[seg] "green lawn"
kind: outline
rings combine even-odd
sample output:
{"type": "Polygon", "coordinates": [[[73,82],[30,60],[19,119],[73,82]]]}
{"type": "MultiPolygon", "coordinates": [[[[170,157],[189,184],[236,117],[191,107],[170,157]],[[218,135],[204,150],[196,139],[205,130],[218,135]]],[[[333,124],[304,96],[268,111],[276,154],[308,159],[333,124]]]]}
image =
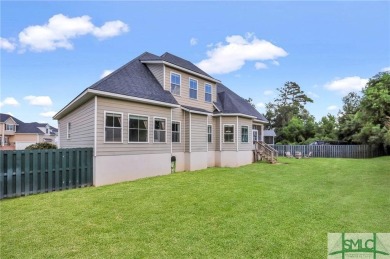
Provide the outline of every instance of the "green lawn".
{"type": "Polygon", "coordinates": [[[53,258],[127,257],[180,258],[184,257],[237,258],[326,258],[328,232],[390,232],[390,156],[364,160],[350,159],[279,159],[280,164],[275,165],[260,163],[237,168],[215,168],[194,172],[179,173],[97,188],[86,188],[0,201],[0,219],[1,227],[0,258],[53,258]]]}

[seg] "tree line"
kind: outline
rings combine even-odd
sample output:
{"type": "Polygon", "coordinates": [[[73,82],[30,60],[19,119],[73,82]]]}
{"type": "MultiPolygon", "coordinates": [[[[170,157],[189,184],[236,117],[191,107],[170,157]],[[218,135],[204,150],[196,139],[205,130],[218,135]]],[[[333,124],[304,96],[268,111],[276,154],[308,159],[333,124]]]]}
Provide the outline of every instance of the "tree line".
{"type": "MultiPolygon", "coordinates": [[[[313,100],[307,96],[297,83],[293,82],[286,82],[283,87],[277,88],[278,94],[277,98],[265,105],[266,110],[265,116],[270,123],[265,127],[275,130],[277,136],[275,142],[281,144],[308,144],[317,140],[332,141],[336,141],[351,144],[351,143],[372,144],[380,145],[386,149],[390,147],[390,72],[381,72],[370,79],[365,87],[360,94],[355,92],[350,92],[342,99],[343,105],[337,116],[329,114],[323,117],[317,122],[314,117],[305,107],[307,103],[313,103],[313,100]]],[[[252,101],[249,97],[248,102],[252,101]]]]}

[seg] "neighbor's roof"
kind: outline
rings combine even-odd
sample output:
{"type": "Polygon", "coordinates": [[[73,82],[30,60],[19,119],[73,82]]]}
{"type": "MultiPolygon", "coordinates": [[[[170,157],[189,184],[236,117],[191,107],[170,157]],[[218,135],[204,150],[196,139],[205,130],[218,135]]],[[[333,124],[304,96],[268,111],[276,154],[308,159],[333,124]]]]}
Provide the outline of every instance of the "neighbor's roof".
{"type": "MultiPolygon", "coordinates": [[[[35,122],[29,123],[25,123],[22,121],[10,115],[6,114],[0,113],[0,122],[4,122],[10,117],[18,124],[16,128],[16,133],[28,133],[45,134],[37,127],[46,127],[47,123],[41,123],[35,122]]],[[[49,125],[52,132],[53,133],[57,133],[58,131],[58,129],[49,125]]]]}
{"type": "Polygon", "coordinates": [[[23,122],[12,116],[8,114],[6,114],[0,113],[0,122],[5,122],[8,118],[12,117],[11,118],[18,124],[24,123],[23,122]]]}
{"type": "Polygon", "coordinates": [[[276,134],[274,130],[272,129],[270,130],[264,130],[264,133],[263,131],[264,136],[276,137],[276,134]]]}
{"type": "Polygon", "coordinates": [[[255,117],[259,120],[266,122],[268,122],[266,118],[253,107],[249,102],[238,95],[224,85],[218,82],[217,87],[217,101],[216,106],[222,111],[216,113],[226,113],[224,114],[235,113],[233,114],[239,113],[255,117]]]}
{"type": "Polygon", "coordinates": [[[165,91],[147,67],[141,63],[141,60],[146,59],[151,59],[156,57],[155,55],[145,52],[144,54],[134,59],[111,74],[89,87],[88,89],[97,90],[112,93],[140,98],[173,104],[178,104],[174,97],[169,91],[165,91]]]}

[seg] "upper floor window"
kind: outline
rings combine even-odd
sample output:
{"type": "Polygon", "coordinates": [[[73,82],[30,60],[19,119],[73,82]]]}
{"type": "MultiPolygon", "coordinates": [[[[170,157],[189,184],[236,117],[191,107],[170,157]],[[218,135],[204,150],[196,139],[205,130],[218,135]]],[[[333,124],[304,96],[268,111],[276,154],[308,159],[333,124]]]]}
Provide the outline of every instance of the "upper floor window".
{"type": "Polygon", "coordinates": [[[208,143],[212,143],[212,125],[208,125],[208,143]]]}
{"type": "Polygon", "coordinates": [[[205,101],[207,102],[211,102],[212,100],[212,88],[210,84],[205,84],[205,101]]]}
{"type": "Polygon", "coordinates": [[[176,95],[180,95],[180,91],[181,77],[179,74],[171,73],[171,93],[176,95]]]}
{"type": "Polygon", "coordinates": [[[147,116],[143,116],[129,115],[129,142],[148,142],[148,118],[147,116]]]}
{"type": "Polygon", "coordinates": [[[119,143],[122,142],[122,113],[118,113],[106,112],[105,115],[105,142],[115,142],[119,143]]]}
{"type": "Polygon", "coordinates": [[[179,143],[180,141],[180,122],[176,121],[173,121],[172,124],[172,142],[174,142],[179,143]]]}
{"type": "Polygon", "coordinates": [[[71,122],[68,122],[67,125],[67,139],[70,139],[71,137],[71,122]]]}
{"type": "Polygon", "coordinates": [[[232,142],[233,144],[234,140],[234,125],[224,125],[224,132],[223,130],[224,136],[224,142],[232,142]]]}
{"type": "Polygon", "coordinates": [[[193,99],[197,99],[198,85],[198,81],[194,79],[189,79],[190,87],[189,97],[193,99]]]}
{"type": "Polygon", "coordinates": [[[166,142],[166,119],[162,118],[155,118],[154,121],[154,142],[166,142]]]}
{"type": "Polygon", "coordinates": [[[11,131],[15,131],[15,125],[7,124],[6,125],[6,129],[4,130],[11,131]]]}
{"type": "Polygon", "coordinates": [[[249,139],[248,126],[242,126],[241,129],[241,142],[243,143],[247,143],[249,142],[248,137],[249,139]]]}

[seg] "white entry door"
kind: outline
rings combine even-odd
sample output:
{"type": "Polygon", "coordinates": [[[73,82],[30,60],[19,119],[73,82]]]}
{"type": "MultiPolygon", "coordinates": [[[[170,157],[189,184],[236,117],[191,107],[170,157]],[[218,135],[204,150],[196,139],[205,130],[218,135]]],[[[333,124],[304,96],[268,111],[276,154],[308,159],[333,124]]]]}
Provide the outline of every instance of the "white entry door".
{"type": "Polygon", "coordinates": [[[254,129],[253,129],[253,142],[254,142],[258,141],[258,130],[254,129]]]}

